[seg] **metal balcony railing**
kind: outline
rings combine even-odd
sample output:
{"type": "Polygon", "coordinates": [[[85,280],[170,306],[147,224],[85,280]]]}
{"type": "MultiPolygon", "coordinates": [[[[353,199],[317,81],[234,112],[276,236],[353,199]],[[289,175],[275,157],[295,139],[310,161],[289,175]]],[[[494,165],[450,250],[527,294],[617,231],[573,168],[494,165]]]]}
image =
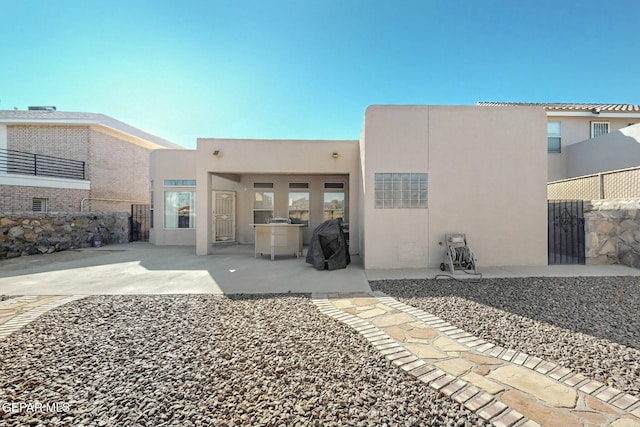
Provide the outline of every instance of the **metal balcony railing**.
{"type": "Polygon", "coordinates": [[[24,152],[13,150],[0,149],[0,173],[19,174],[25,175],[53,177],[84,180],[85,178],[85,162],[81,161],[51,156],[24,152]]]}

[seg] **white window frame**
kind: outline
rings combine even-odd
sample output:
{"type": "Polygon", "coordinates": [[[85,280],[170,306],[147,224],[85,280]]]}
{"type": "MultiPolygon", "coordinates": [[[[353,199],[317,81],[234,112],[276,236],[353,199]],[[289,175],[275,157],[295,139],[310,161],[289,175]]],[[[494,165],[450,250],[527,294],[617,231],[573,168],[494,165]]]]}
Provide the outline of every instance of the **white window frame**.
{"type": "Polygon", "coordinates": [[[253,217],[252,219],[254,224],[268,224],[270,219],[273,218],[273,214],[276,204],[276,193],[272,183],[270,187],[266,186],[270,183],[253,183],[253,217]],[[256,207],[258,200],[258,194],[260,194],[263,199],[261,203],[265,203],[266,199],[266,195],[270,195],[271,199],[271,207],[256,207]],[[266,222],[258,222],[256,216],[259,212],[259,216],[266,222]]]}
{"type": "Polygon", "coordinates": [[[310,186],[308,182],[295,181],[288,184],[289,189],[288,198],[288,217],[291,221],[298,220],[306,227],[309,227],[310,215],[310,204],[311,194],[309,190],[310,186]],[[292,195],[306,195],[307,205],[306,209],[298,207],[292,206],[292,195]],[[295,217],[292,217],[292,213],[294,213],[295,217]],[[304,218],[306,212],[306,220],[304,218]]]}
{"type": "Polygon", "coordinates": [[[33,198],[32,201],[32,211],[35,212],[48,212],[48,199],[46,198],[33,198]],[[34,209],[36,206],[36,204],[39,204],[40,208],[39,210],[34,209]]]}
{"type": "Polygon", "coordinates": [[[196,191],[164,191],[164,204],[163,221],[165,229],[178,230],[188,230],[196,228],[196,191]],[[188,227],[180,227],[180,217],[184,216],[186,215],[180,213],[180,206],[173,206],[174,209],[178,208],[178,212],[172,211],[168,216],[168,209],[171,208],[168,204],[168,195],[176,193],[176,198],[180,199],[180,193],[188,193],[190,202],[188,215],[189,221],[188,227]]]}
{"type": "Polygon", "coordinates": [[[610,126],[610,122],[604,121],[592,121],[590,124],[590,130],[591,128],[590,134],[592,139],[598,136],[604,135],[610,133],[611,129],[610,126]],[[598,133],[600,134],[596,135],[596,129],[602,126],[606,126],[606,132],[598,133]]]}
{"type": "Polygon", "coordinates": [[[548,153],[562,153],[562,125],[561,121],[548,121],[547,126],[548,149],[548,153]],[[557,145],[557,149],[550,149],[549,139],[551,138],[557,139],[558,143],[557,145]],[[557,132],[551,132],[548,126],[552,124],[557,124],[558,128],[557,132]]]}

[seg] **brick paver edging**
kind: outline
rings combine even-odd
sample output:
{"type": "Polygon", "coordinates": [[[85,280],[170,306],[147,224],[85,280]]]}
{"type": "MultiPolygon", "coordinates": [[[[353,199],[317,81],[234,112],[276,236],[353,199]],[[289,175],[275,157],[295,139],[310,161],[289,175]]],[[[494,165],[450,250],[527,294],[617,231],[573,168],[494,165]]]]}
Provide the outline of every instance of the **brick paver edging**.
{"type": "MultiPolygon", "coordinates": [[[[0,326],[0,339],[4,339],[14,332],[31,322],[43,314],[51,310],[67,303],[81,299],[86,297],[86,295],[75,295],[71,296],[67,296],[33,308],[33,309],[17,315],[0,326]]],[[[1,302],[14,304],[19,301],[26,303],[30,303],[37,300],[38,296],[22,296],[3,301],[1,302]]],[[[7,304],[1,304],[6,306],[7,304]]]]}
{"type": "Polygon", "coordinates": [[[370,321],[376,315],[383,315],[383,309],[376,314],[371,308],[371,318],[363,318],[336,307],[331,300],[370,300],[375,298],[380,304],[400,313],[408,314],[429,328],[437,331],[438,336],[453,340],[457,345],[466,347],[465,351],[500,360],[506,365],[518,365],[574,389],[579,398],[572,412],[599,412],[585,405],[585,396],[596,399],[609,405],[616,408],[612,411],[603,410],[613,426],[640,426],[640,399],[574,372],[567,368],[512,349],[506,349],[476,337],[463,330],[458,328],[427,312],[402,303],[378,291],[364,294],[313,294],[313,302],[321,312],[352,327],[366,339],[395,366],[419,379],[433,389],[453,399],[486,420],[499,427],[534,426],[539,424],[506,405],[496,397],[497,392],[492,394],[472,384],[433,365],[433,360],[419,357],[407,350],[405,346],[370,321]]]}

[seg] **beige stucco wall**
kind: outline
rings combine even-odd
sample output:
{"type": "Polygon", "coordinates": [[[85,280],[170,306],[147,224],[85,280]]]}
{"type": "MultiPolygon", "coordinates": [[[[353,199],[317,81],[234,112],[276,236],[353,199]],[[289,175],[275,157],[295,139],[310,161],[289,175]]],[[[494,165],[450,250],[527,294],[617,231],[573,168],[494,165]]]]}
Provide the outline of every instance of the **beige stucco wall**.
{"type": "MultiPolygon", "coordinates": [[[[197,187],[197,201],[198,231],[196,241],[197,254],[204,255],[210,252],[212,243],[211,192],[213,188],[211,175],[215,173],[235,174],[240,176],[253,175],[269,175],[273,176],[285,174],[310,176],[315,175],[347,175],[349,188],[359,188],[358,161],[358,141],[352,140],[320,141],[306,140],[243,140],[198,138],[196,167],[198,183],[207,183],[197,187]],[[212,155],[217,149],[221,153],[217,156],[212,155]],[[333,152],[339,153],[337,159],[332,156],[333,152]]],[[[246,218],[240,215],[252,214],[245,204],[244,188],[253,191],[248,180],[241,183],[238,199],[238,225],[242,239],[248,238],[246,218]]],[[[356,212],[359,201],[358,193],[351,193],[348,200],[348,212],[356,212]]],[[[358,251],[358,233],[352,231],[351,240],[357,243],[350,248],[354,254],[358,251]]],[[[357,220],[350,216],[349,221],[357,229],[357,220]]],[[[286,178],[280,185],[285,185],[286,178]]],[[[282,206],[275,208],[282,210],[282,206]]]]}
{"type": "MultiPolygon", "coordinates": [[[[197,152],[192,150],[159,149],[151,152],[150,159],[149,178],[154,182],[152,187],[154,198],[153,203],[154,207],[153,218],[154,227],[150,229],[149,242],[156,245],[175,245],[182,246],[195,245],[196,237],[196,228],[190,229],[164,229],[164,191],[196,191],[195,187],[164,187],[164,179],[196,179],[195,167],[197,152]]],[[[196,216],[196,227],[201,219],[196,216]]],[[[196,207],[199,201],[196,197],[196,207]]]]}
{"type": "Polygon", "coordinates": [[[568,165],[571,146],[590,139],[591,135],[591,122],[610,122],[610,132],[615,132],[626,127],[631,123],[639,123],[640,119],[627,117],[619,118],[611,117],[601,114],[600,116],[594,115],[568,116],[561,116],[549,115],[548,121],[561,121],[562,153],[548,153],[548,181],[555,181],[575,176],[568,165]]]}
{"type": "Polygon", "coordinates": [[[543,109],[512,107],[372,106],[366,110],[362,154],[364,166],[363,192],[364,238],[361,254],[367,269],[418,267],[437,267],[442,261],[445,250],[441,244],[446,233],[465,232],[480,266],[511,265],[543,265],[547,263],[546,217],[546,116],[543,109]],[[429,174],[429,209],[374,209],[374,174],[382,172],[425,172],[429,174]]]}

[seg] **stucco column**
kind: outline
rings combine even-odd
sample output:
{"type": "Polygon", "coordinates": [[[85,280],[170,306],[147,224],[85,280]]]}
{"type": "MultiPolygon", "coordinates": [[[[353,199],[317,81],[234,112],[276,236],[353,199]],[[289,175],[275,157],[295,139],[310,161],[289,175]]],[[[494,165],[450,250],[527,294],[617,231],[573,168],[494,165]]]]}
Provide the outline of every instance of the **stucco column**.
{"type": "Polygon", "coordinates": [[[207,255],[211,253],[211,226],[212,222],[211,213],[211,177],[209,171],[204,168],[198,168],[197,173],[196,201],[197,205],[196,210],[197,215],[196,238],[196,255],[207,255]]]}

